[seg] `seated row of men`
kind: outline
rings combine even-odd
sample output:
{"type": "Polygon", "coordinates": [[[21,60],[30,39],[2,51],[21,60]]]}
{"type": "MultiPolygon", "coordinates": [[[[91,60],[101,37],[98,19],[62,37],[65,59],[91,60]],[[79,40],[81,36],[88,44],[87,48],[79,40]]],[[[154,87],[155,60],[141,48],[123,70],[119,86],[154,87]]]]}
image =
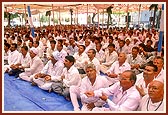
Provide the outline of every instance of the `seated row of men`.
{"type": "MultiPolygon", "coordinates": [[[[81,50],[86,48],[82,45],[79,45],[79,50],[74,56],[68,55],[63,55],[58,51],[54,51],[45,66],[41,60],[38,55],[38,49],[33,47],[28,54],[28,49],[25,45],[21,49],[22,55],[19,60],[18,63],[5,66],[7,68],[9,68],[5,70],[10,74],[17,73],[17,76],[22,79],[30,82],[37,85],[40,89],[48,90],[49,92],[53,91],[62,95],[67,99],[71,99],[75,111],[80,110],[79,105],[77,99],[80,98],[82,103],[82,107],[81,110],[86,111],[95,111],[99,110],[106,111],[133,111],[137,110],[146,111],[163,111],[163,87],[164,78],[163,65],[163,58],[159,57],[154,58],[152,62],[147,63],[144,68],[142,73],[137,75],[131,69],[131,65],[126,61],[127,57],[125,53],[121,53],[117,54],[118,58],[105,72],[105,76],[101,76],[100,73],[101,69],[100,62],[95,58],[96,52],[94,49],[89,49],[87,53],[88,58],[79,58],[83,53],[79,54],[81,50]],[[78,63],[79,59],[82,59],[83,63],[78,63]],[[112,99],[110,98],[112,95],[112,99]]],[[[113,45],[109,43],[109,49],[113,45]]],[[[18,57],[18,53],[14,55],[18,57]]],[[[15,47],[13,44],[11,48],[15,47]]]]}

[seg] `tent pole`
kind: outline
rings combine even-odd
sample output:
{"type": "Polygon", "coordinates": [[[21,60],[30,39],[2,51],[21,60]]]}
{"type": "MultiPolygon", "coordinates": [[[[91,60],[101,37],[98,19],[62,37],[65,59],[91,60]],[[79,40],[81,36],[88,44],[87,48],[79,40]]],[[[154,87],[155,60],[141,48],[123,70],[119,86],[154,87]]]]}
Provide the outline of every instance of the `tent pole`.
{"type": "Polygon", "coordinates": [[[52,10],[53,16],[53,20],[54,32],[54,36],[55,34],[55,28],[54,15],[54,7],[52,3],[52,10]]]}

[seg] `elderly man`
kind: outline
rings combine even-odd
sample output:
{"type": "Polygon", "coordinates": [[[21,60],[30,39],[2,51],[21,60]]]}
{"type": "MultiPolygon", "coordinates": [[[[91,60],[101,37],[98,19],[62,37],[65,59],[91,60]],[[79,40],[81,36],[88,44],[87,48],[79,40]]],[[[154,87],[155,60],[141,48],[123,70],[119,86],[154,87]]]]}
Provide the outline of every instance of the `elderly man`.
{"type": "Polygon", "coordinates": [[[108,87],[107,79],[106,78],[99,75],[96,75],[97,71],[96,73],[96,68],[94,64],[90,64],[86,65],[85,69],[87,76],[82,79],[80,87],[78,86],[71,86],[70,89],[70,95],[71,99],[74,109],[74,111],[78,111],[80,110],[79,105],[77,99],[77,98],[81,98],[82,103],[83,107],[82,105],[82,111],[85,111],[92,110],[93,107],[97,106],[101,106],[104,102],[98,98],[88,98],[85,94],[84,95],[85,91],[89,90],[91,91],[96,90],[100,88],[103,88],[108,87]]]}
{"type": "Polygon", "coordinates": [[[42,61],[38,56],[38,49],[37,49],[33,47],[34,48],[31,48],[29,53],[30,53],[31,60],[30,61],[30,67],[28,68],[24,68],[24,71],[26,71],[20,74],[19,75],[20,78],[27,81],[31,82],[32,81],[32,77],[30,77],[30,76],[39,72],[43,69],[44,66],[42,61]]]}
{"type": "Polygon", "coordinates": [[[50,57],[50,61],[48,61],[48,62],[40,73],[35,74],[33,78],[33,82],[37,84],[39,88],[43,89],[44,90],[49,90],[50,93],[51,86],[53,82],[58,80],[58,76],[60,76],[61,75],[63,71],[64,65],[61,60],[60,62],[59,59],[58,52],[53,52],[51,56],[50,57]]]}
{"type": "Polygon", "coordinates": [[[111,86],[107,88],[102,88],[98,90],[92,91],[88,91],[84,93],[89,97],[96,97],[101,99],[105,101],[106,101],[108,107],[97,107],[93,108],[93,111],[133,111],[137,110],[138,105],[141,98],[139,93],[136,89],[135,85],[134,85],[136,81],[136,75],[133,71],[129,70],[125,70],[120,76],[119,82],[118,82],[111,86]],[[107,98],[110,96],[113,96],[112,99],[107,98]]]}
{"type": "Polygon", "coordinates": [[[140,102],[140,104],[138,108],[138,110],[143,111],[163,111],[164,109],[164,83],[160,81],[155,80],[151,82],[150,83],[148,89],[148,94],[144,96],[140,102]]]}

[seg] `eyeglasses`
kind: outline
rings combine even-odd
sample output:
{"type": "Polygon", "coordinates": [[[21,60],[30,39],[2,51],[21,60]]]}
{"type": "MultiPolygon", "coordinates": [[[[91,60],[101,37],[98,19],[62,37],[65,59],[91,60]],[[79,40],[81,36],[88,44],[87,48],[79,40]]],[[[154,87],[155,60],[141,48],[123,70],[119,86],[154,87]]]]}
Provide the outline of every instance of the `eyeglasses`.
{"type": "Polygon", "coordinates": [[[152,87],[150,87],[149,85],[148,90],[152,90],[155,91],[159,90],[159,88],[154,86],[152,87]]]}

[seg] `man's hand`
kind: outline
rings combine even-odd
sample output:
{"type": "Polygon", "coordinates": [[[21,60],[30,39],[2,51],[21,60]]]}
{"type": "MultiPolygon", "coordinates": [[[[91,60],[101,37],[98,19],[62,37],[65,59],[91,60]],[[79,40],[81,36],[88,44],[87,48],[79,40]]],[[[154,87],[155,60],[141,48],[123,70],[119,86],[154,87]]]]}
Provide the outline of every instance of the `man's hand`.
{"type": "Polygon", "coordinates": [[[61,80],[65,79],[65,78],[64,74],[62,77],[61,75],[61,80]]]}
{"type": "Polygon", "coordinates": [[[102,96],[99,97],[104,101],[106,101],[108,98],[108,96],[103,93],[102,92],[102,96]]]}
{"type": "Polygon", "coordinates": [[[51,81],[51,77],[52,76],[49,75],[45,76],[45,81],[51,81]]]}
{"type": "Polygon", "coordinates": [[[94,103],[89,103],[88,105],[87,103],[87,107],[90,111],[91,110],[95,107],[94,103]]]}
{"type": "Polygon", "coordinates": [[[142,97],[145,95],[146,95],[142,86],[142,84],[139,88],[136,84],[136,88],[139,92],[142,97]]]}
{"type": "Polygon", "coordinates": [[[84,94],[88,97],[93,97],[94,96],[94,92],[92,91],[86,91],[84,94]]]}

